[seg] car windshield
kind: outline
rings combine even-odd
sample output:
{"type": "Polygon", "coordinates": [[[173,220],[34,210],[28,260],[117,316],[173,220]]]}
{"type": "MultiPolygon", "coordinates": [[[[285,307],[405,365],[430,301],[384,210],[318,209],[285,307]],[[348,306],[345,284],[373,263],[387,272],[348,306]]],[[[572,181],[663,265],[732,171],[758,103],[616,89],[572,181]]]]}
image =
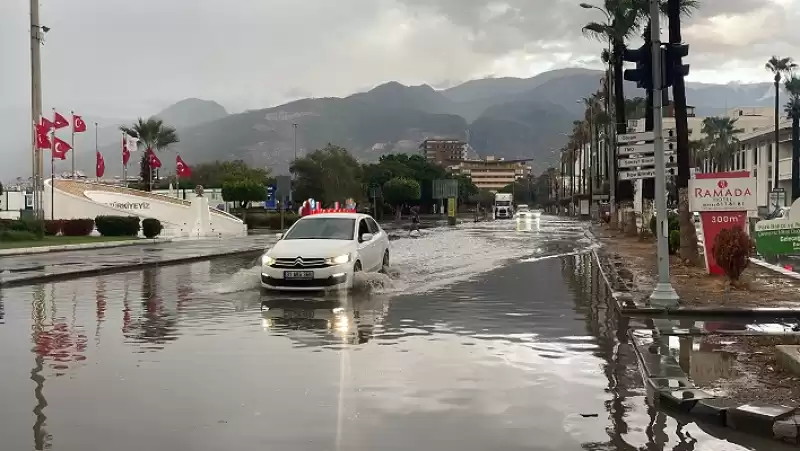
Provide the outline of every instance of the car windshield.
{"type": "Polygon", "coordinates": [[[308,239],[352,240],[354,235],[355,219],[349,218],[341,218],[322,217],[318,218],[306,218],[299,221],[289,230],[283,239],[287,240],[308,239]]]}

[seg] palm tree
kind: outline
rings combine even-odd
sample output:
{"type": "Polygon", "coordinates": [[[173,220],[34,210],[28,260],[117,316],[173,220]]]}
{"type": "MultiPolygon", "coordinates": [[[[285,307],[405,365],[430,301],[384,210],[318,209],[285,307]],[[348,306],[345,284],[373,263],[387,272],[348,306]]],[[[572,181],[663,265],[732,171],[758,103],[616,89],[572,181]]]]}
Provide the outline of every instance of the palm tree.
{"type": "Polygon", "coordinates": [[[636,97],[629,99],[625,99],[625,105],[626,117],[629,119],[640,119],[645,117],[646,111],[646,100],[641,97],[636,97]]]}
{"type": "MultiPolygon", "coordinates": [[[[626,134],[627,126],[625,111],[624,83],[623,74],[623,56],[626,41],[633,36],[638,28],[640,17],[634,5],[634,0],[603,0],[603,7],[596,7],[607,15],[607,22],[590,22],[581,29],[585,35],[609,43],[612,49],[611,56],[613,64],[615,121],[617,134],[626,134]]],[[[617,201],[624,199],[629,200],[633,198],[632,184],[628,181],[617,183],[617,201]]],[[[614,159],[613,174],[617,171],[616,159],[614,159]]],[[[580,4],[584,8],[594,8],[588,4],[580,4]]]]}
{"type": "MultiPolygon", "coordinates": [[[[800,78],[793,76],[785,81],[785,87],[789,95],[789,100],[785,107],[785,111],[792,121],[792,193],[792,203],[800,196],[800,78]]],[[[775,165],[779,164],[776,160],[775,165]]]]}
{"type": "Polygon", "coordinates": [[[734,156],[739,147],[739,139],[735,136],[745,130],[736,127],[737,118],[727,117],[708,117],[703,120],[701,132],[705,135],[705,139],[710,157],[714,165],[723,170],[729,169],[733,161],[734,156]]]}
{"type": "Polygon", "coordinates": [[[797,66],[791,57],[780,58],[773,55],[765,65],[765,69],[771,71],[774,76],[775,99],[774,106],[774,136],[775,156],[774,173],[773,188],[777,188],[779,179],[779,125],[780,117],[779,104],[780,84],[782,77],[790,75],[797,66]]]}
{"type": "MultiPolygon", "coordinates": [[[[175,128],[164,124],[163,120],[152,117],[146,120],[140,118],[131,126],[121,126],[119,130],[135,138],[139,139],[138,144],[146,149],[150,149],[161,152],[179,141],[175,128]]],[[[152,169],[148,158],[148,152],[143,152],[140,161],[140,176],[144,185],[150,190],[152,189],[152,169]]]]}
{"type": "Polygon", "coordinates": [[[701,139],[699,140],[689,140],[690,158],[690,163],[692,167],[700,167],[707,158],[706,145],[706,141],[701,139]]]}

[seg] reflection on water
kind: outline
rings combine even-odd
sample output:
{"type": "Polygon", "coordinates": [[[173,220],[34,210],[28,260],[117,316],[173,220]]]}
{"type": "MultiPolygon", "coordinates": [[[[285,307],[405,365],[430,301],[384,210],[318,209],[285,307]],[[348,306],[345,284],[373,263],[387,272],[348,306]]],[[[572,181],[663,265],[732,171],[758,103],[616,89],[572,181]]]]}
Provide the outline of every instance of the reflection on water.
{"type": "MultiPolygon", "coordinates": [[[[386,450],[431,449],[441,450],[506,449],[560,450],[749,449],[754,443],[656,411],[647,404],[634,356],[626,340],[627,320],[618,316],[591,258],[585,254],[518,263],[525,257],[580,247],[581,231],[569,222],[555,224],[544,218],[538,233],[516,233],[514,223],[483,225],[448,236],[469,237],[459,245],[496,246],[485,254],[495,269],[485,269],[486,262],[459,262],[468,251],[454,248],[442,258],[416,246],[398,250],[400,278],[411,284],[416,270],[402,271],[419,259],[450,264],[449,269],[424,278],[416,287],[398,293],[377,291],[318,297],[280,295],[261,297],[257,289],[228,289],[249,262],[242,259],[221,260],[1,291],[5,317],[0,329],[0,384],[2,449],[57,449],[61,451],[169,449],[215,450],[231,448],[386,450]],[[464,279],[463,265],[472,265],[482,272],[464,279]]],[[[480,258],[484,246],[471,253],[480,258]]]]}

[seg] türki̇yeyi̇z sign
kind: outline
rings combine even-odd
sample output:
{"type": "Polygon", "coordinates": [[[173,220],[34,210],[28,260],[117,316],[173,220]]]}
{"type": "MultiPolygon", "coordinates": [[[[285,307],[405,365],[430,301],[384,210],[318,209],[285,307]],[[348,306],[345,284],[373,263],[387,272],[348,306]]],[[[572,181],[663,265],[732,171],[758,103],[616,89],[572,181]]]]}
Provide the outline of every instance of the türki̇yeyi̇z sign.
{"type": "Polygon", "coordinates": [[[116,209],[127,210],[139,210],[150,209],[150,202],[111,202],[106,204],[111,207],[116,209]]]}

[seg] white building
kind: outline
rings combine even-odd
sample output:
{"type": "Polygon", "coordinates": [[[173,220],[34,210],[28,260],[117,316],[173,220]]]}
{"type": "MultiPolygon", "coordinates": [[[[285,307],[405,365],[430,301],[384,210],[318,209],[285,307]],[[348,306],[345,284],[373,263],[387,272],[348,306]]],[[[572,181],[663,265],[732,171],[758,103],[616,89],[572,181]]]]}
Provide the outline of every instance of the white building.
{"type": "Polygon", "coordinates": [[[749,170],[756,176],[758,183],[758,206],[767,208],[768,204],[768,194],[774,186],[774,161],[779,161],[778,169],[779,175],[777,187],[786,190],[786,204],[789,204],[792,197],[791,188],[791,157],[792,153],[791,132],[791,120],[781,120],[779,127],[779,154],[776,159],[774,144],[774,125],[757,131],[740,135],[740,147],[734,158],[732,170],[749,170]]]}

